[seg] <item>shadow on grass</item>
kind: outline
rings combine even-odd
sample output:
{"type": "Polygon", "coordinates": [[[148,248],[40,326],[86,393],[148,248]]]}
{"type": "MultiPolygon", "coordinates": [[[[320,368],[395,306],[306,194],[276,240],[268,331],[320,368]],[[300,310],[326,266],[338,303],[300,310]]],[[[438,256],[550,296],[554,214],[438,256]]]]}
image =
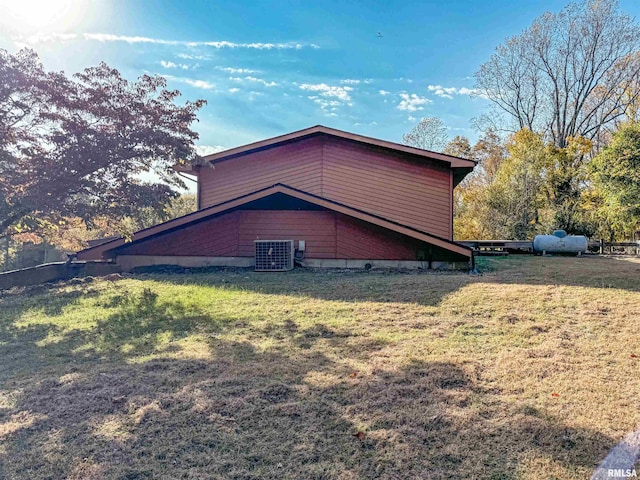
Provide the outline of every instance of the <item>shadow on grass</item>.
{"type": "MultiPolygon", "coordinates": [[[[146,287],[139,295],[132,295],[127,292],[110,297],[104,306],[115,308],[115,312],[103,319],[98,320],[95,328],[70,330],[53,323],[16,326],[15,322],[27,311],[33,308],[41,309],[49,315],[62,312],[84,294],[82,290],[60,294],[53,289],[48,296],[21,303],[12,304],[15,299],[3,299],[0,304],[6,307],[0,316],[0,358],[12,360],[0,363],[0,382],[18,374],[29,374],[42,369],[58,367],[69,361],[78,366],[102,360],[124,362],[131,358],[157,353],[160,349],[164,353],[179,349],[174,342],[193,334],[213,335],[221,331],[225,321],[203,313],[194,306],[186,307],[182,301],[160,302],[156,293],[146,287]]],[[[97,295],[96,291],[90,290],[89,296],[97,295]]]]}
{"type": "Polygon", "coordinates": [[[505,418],[506,405],[496,402],[492,392],[483,391],[469,374],[455,364],[416,362],[397,370],[354,375],[319,352],[298,350],[288,354],[255,351],[251,345],[211,340],[210,346],[215,355],[211,360],[178,360],[158,359],[139,364],[111,363],[80,369],[66,368],[60,377],[35,375],[21,390],[13,408],[4,410],[0,418],[4,449],[0,455],[0,476],[15,479],[69,478],[73,479],[210,478],[262,479],[267,478],[471,478],[516,479],[521,459],[543,454],[573,472],[588,472],[614,441],[593,431],[568,428],[558,419],[546,418],[534,409],[505,418]],[[353,435],[361,430],[365,435],[361,441],[353,435]]]}
{"type": "Polygon", "coordinates": [[[571,286],[608,289],[617,289],[635,292],[640,292],[640,283],[636,281],[640,276],[640,257],[614,257],[587,255],[579,257],[571,256],[523,256],[484,259],[490,272],[484,277],[488,280],[506,284],[514,284],[571,286]]]}
{"type": "Polygon", "coordinates": [[[454,363],[414,361],[396,369],[354,372],[336,358],[374,358],[384,345],[346,330],[336,331],[321,323],[303,329],[290,319],[277,327],[268,327],[257,334],[285,342],[263,351],[247,341],[224,341],[219,335],[232,324],[208,317],[178,301],[161,302],[151,289],[136,295],[121,294],[108,300],[117,310],[88,332],[47,331],[48,325],[13,330],[5,323],[3,332],[23,347],[22,356],[2,351],[5,367],[0,399],[6,403],[0,410],[0,477],[18,479],[273,478],[466,478],[517,479],[522,473],[522,462],[535,457],[549,459],[568,471],[586,476],[616,441],[593,430],[572,428],[538,410],[503,403],[499,392],[483,389],[474,373],[454,363]],[[167,334],[176,339],[203,332],[209,359],[156,358],[131,364],[133,358],[165,350],[167,334]],[[62,337],[55,343],[36,343],[52,334],[62,337]],[[362,440],[353,435],[363,431],[362,440]]]}
{"type": "Polygon", "coordinates": [[[266,273],[257,273],[247,269],[227,269],[221,268],[199,269],[177,269],[175,273],[144,273],[141,278],[148,278],[180,285],[207,285],[219,288],[243,290],[264,294],[303,296],[324,300],[348,302],[382,302],[415,303],[427,306],[437,306],[447,296],[472,283],[541,285],[560,285],[609,289],[620,289],[635,292],[640,291],[640,282],[635,281],[640,274],[640,262],[607,257],[551,257],[516,256],[505,258],[485,260],[486,272],[481,276],[471,276],[463,272],[377,271],[305,269],[298,268],[290,272],[266,273]]]}
{"type": "Polygon", "coordinates": [[[156,273],[141,274],[138,278],[146,278],[178,285],[187,285],[210,286],[223,289],[253,292],[266,295],[285,295],[351,303],[360,302],[384,302],[416,303],[436,307],[443,297],[474,281],[474,277],[460,272],[452,272],[382,271],[334,270],[298,268],[289,272],[257,272],[247,269],[208,268],[210,269],[180,269],[173,273],[165,273],[162,268],[156,273]]]}
{"type": "Polygon", "coordinates": [[[157,293],[145,287],[137,297],[127,294],[117,295],[109,300],[111,307],[117,307],[117,311],[103,320],[99,320],[95,329],[91,331],[90,338],[94,340],[96,350],[108,355],[142,356],[154,353],[159,345],[173,342],[195,333],[199,333],[207,335],[219,333],[223,328],[225,322],[203,313],[195,306],[186,306],[181,301],[159,302],[157,293]]]}
{"type": "MultiPolygon", "coordinates": [[[[0,403],[0,478],[24,479],[265,478],[466,478],[515,479],[522,475],[523,462],[534,457],[549,459],[575,476],[585,477],[616,441],[595,431],[568,427],[563,420],[529,407],[504,403],[497,392],[484,389],[479,379],[464,366],[453,363],[416,361],[398,369],[354,372],[337,359],[375,358],[384,344],[346,329],[335,330],[322,323],[303,328],[290,319],[255,333],[282,342],[262,351],[248,341],[227,341],[220,337],[235,324],[185,305],[178,299],[162,303],[151,289],[137,295],[119,294],[107,300],[116,311],[88,331],[64,331],[54,325],[14,326],[17,312],[2,316],[0,327],[0,403]],[[136,364],[131,360],[153,353],[171,353],[177,339],[201,333],[210,357],[198,360],[160,358],[136,364]],[[352,435],[359,431],[366,433],[362,441],[352,435]]],[[[214,284],[250,289],[252,275],[241,271],[242,282],[228,274],[208,280],[214,284]]],[[[293,294],[306,295],[305,290],[329,288],[291,274],[293,294]]],[[[371,274],[358,287],[365,299],[371,290],[388,288],[371,274]]],[[[277,293],[285,288],[275,275],[257,289],[264,293],[277,293]]],[[[330,291],[339,296],[344,280],[340,275],[330,291]]],[[[182,280],[205,282],[206,276],[198,279],[183,275],[182,280]]],[[[380,275],[387,280],[405,277],[380,275]]],[[[78,300],[67,296],[68,306],[78,300]]],[[[425,287],[419,282],[410,288],[425,287]]]]}
{"type": "Polygon", "coordinates": [[[64,290],[60,287],[67,284],[45,284],[28,287],[16,288],[12,290],[0,290],[1,321],[11,323],[19,318],[26,310],[34,308],[40,310],[44,314],[48,316],[56,316],[61,314],[66,307],[76,304],[83,298],[90,298],[99,296],[100,292],[95,288],[90,285],[86,285],[80,288],[69,290],[64,290]],[[42,301],[43,295],[46,295],[46,302],[42,301]]]}

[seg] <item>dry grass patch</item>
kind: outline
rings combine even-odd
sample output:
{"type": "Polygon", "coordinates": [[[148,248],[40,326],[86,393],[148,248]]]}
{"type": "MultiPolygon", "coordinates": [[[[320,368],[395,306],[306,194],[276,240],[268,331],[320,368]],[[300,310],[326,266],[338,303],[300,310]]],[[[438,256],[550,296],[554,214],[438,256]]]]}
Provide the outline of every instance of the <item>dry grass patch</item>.
{"type": "Polygon", "coordinates": [[[143,275],[115,281],[83,281],[0,294],[0,477],[22,479],[69,478],[113,479],[178,478],[410,478],[583,479],[623,436],[640,425],[639,260],[633,259],[530,257],[486,260],[484,276],[377,272],[296,272],[263,275],[246,271],[221,271],[189,275],[143,275]]]}

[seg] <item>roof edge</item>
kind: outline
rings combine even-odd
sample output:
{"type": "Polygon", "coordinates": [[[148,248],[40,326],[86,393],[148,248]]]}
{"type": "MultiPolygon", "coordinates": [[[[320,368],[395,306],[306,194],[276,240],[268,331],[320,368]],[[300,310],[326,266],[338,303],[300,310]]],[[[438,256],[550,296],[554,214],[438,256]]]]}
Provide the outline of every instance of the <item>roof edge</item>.
{"type": "Polygon", "coordinates": [[[472,168],[478,165],[476,161],[410,146],[344,131],[320,125],[316,125],[311,127],[255,142],[208,155],[203,157],[207,161],[214,163],[230,159],[264,149],[273,148],[284,143],[315,135],[323,134],[374,146],[411,154],[447,163],[453,168],[472,168]]]}

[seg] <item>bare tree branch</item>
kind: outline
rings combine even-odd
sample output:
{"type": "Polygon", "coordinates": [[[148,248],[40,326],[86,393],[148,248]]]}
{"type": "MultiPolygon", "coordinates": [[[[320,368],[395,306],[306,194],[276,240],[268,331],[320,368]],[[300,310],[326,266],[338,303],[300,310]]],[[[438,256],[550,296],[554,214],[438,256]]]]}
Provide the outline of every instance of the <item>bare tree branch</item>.
{"type": "Polygon", "coordinates": [[[639,86],[635,80],[640,74],[638,55],[640,48],[640,29],[632,18],[620,12],[617,0],[585,0],[580,3],[572,3],[559,13],[546,13],[537,18],[530,27],[521,34],[508,39],[476,73],[477,88],[492,101],[497,108],[508,114],[519,128],[526,128],[545,133],[558,147],[566,147],[569,138],[580,135],[591,136],[619,118],[619,112],[627,112],[627,107],[637,101],[639,86]]]}

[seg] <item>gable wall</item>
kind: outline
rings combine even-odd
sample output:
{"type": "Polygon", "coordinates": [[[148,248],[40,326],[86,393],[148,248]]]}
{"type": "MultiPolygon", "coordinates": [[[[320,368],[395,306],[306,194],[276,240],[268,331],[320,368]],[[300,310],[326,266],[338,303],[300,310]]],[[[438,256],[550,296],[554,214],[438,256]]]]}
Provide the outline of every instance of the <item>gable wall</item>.
{"type": "Polygon", "coordinates": [[[322,195],[327,198],[427,232],[445,238],[451,238],[451,218],[450,171],[434,162],[418,163],[410,160],[406,154],[384,152],[376,148],[358,145],[341,139],[325,142],[323,153],[323,172],[322,195]]]}
{"type": "Polygon", "coordinates": [[[280,183],[321,196],[322,157],[322,139],[317,137],[303,140],[277,148],[265,150],[231,160],[218,163],[212,168],[202,168],[199,175],[200,199],[201,203],[200,208],[204,208],[280,183]]]}
{"type": "Polygon", "coordinates": [[[217,163],[214,168],[202,168],[199,180],[201,208],[217,204],[277,183],[281,183],[427,232],[445,238],[452,239],[451,171],[437,162],[415,161],[407,154],[386,151],[337,138],[320,136],[302,140],[278,147],[217,163]]]}

